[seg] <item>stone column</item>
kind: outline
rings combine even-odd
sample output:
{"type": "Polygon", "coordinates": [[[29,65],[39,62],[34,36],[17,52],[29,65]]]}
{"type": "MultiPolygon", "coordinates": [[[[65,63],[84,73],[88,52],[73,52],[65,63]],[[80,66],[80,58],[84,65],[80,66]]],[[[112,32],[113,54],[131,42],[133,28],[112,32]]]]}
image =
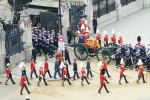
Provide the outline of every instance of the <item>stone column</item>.
{"type": "Polygon", "coordinates": [[[61,7],[62,15],[62,26],[63,24],[62,32],[63,36],[64,35],[65,40],[66,44],[68,42],[67,35],[67,30],[70,25],[69,24],[69,13],[70,3],[68,2],[64,3],[63,2],[61,6],[62,8],[61,7]]]}
{"type": "Polygon", "coordinates": [[[150,7],[150,0],[143,0],[143,8],[147,8],[150,7]]]}
{"type": "Polygon", "coordinates": [[[4,32],[1,22],[0,24],[0,73],[4,73],[6,71],[5,58],[6,53],[5,48],[5,30],[4,32]]]}
{"type": "Polygon", "coordinates": [[[24,44],[25,58],[26,61],[31,61],[32,47],[32,38],[31,25],[31,21],[29,16],[27,12],[24,11],[20,16],[21,23],[21,27],[22,27],[24,31],[23,36],[23,42],[26,44],[24,44]]]}
{"type": "Polygon", "coordinates": [[[94,34],[93,25],[93,21],[92,23],[93,17],[93,5],[92,0],[84,0],[84,4],[86,5],[85,10],[85,15],[87,15],[87,18],[86,19],[88,20],[88,24],[90,28],[92,34],[93,32],[94,34]]]}
{"type": "Polygon", "coordinates": [[[117,20],[120,20],[122,17],[122,11],[121,7],[122,7],[120,0],[115,0],[116,4],[117,16],[117,20]]]}

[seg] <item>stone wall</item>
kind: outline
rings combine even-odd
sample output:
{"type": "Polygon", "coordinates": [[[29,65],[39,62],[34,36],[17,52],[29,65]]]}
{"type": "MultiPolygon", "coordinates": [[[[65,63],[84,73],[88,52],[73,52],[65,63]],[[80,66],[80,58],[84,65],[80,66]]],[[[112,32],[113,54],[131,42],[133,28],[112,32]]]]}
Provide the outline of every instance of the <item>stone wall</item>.
{"type": "Polygon", "coordinates": [[[136,0],[136,1],[129,4],[116,9],[115,11],[110,12],[110,13],[100,17],[101,18],[96,19],[98,20],[98,27],[101,28],[110,24],[121,19],[122,18],[131,14],[140,10],[144,8],[144,1],[142,0],[136,0]]]}

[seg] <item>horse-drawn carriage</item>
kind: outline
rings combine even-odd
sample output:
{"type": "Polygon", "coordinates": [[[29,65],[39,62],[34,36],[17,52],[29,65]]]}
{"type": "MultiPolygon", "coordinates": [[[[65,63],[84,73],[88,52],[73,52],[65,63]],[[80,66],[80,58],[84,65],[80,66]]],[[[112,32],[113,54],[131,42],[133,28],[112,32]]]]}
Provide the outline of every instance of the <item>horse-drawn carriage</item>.
{"type": "Polygon", "coordinates": [[[81,60],[85,60],[89,57],[87,56],[94,57],[96,56],[98,61],[102,60],[104,58],[104,56],[107,60],[108,65],[111,61],[113,53],[114,55],[116,51],[118,46],[117,44],[113,43],[108,44],[108,46],[106,47],[100,47],[98,41],[96,39],[86,38],[80,38],[76,37],[74,45],[74,53],[77,58],[77,59],[81,60]]]}

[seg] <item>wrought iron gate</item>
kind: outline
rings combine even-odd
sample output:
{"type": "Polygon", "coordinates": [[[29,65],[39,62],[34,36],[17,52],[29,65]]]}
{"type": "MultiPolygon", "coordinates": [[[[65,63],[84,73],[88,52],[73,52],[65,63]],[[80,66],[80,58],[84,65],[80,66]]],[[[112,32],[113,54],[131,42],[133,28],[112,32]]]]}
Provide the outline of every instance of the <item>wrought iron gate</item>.
{"type": "Polygon", "coordinates": [[[110,12],[115,10],[115,0],[92,0],[93,2],[93,15],[95,16],[96,15],[98,17],[102,16],[110,12]]]}
{"type": "Polygon", "coordinates": [[[19,53],[24,50],[23,45],[22,37],[23,31],[24,30],[20,29],[18,25],[14,24],[7,24],[6,26],[6,30],[5,41],[6,53],[7,53],[11,56],[15,54],[19,53]]]}
{"type": "Polygon", "coordinates": [[[69,17],[71,30],[75,30],[74,29],[78,22],[80,18],[85,17],[83,13],[84,9],[86,5],[82,4],[83,3],[73,2],[75,3],[70,3],[71,7],[71,9],[69,11],[69,17]]]}
{"type": "Polygon", "coordinates": [[[46,12],[41,12],[40,15],[40,22],[43,28],[44,28],[49,31],[52,30],[53,30],[57,33],[58,33],[60,28],[59,25],[59,17],[60,15],[56,13],[46,12]]]}
{"type": "Polygon", "coordinates": [[[121,5],[123,6],[127,5],[132,2],[137,1],[135,0],[121,0],[121,5]]]}

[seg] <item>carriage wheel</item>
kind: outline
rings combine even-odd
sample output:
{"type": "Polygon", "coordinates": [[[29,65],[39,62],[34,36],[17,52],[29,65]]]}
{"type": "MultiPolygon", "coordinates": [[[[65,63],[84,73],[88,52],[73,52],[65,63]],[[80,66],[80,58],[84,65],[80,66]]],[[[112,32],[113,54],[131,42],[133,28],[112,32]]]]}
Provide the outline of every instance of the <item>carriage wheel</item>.
{"type": "Polygon", "coordinates": [[[74,53],[77,58],[78,59],[83,61],[87,59],[88,57],[88,50],[86,46],[82,44],[76,44],[74,47],[74,53]]]}
{"type": "Polygon", "coordinates": [[[108,46],[108,48],[107,48],[111,53],[112,54],[111,59],[114,60],[115,60],[115,55],[116,51],[119,46],[115,43],[109,43],[108,46]]]}
{"type": "Polygon", "coordinates": [[[96,54],[98,61],[102,61],[100,60],[104,59],[104,56],[107,60],[107,64],[109,64],[111,61],[111,52],[106,48],[101,48],[97,50],[96,54]]]}

